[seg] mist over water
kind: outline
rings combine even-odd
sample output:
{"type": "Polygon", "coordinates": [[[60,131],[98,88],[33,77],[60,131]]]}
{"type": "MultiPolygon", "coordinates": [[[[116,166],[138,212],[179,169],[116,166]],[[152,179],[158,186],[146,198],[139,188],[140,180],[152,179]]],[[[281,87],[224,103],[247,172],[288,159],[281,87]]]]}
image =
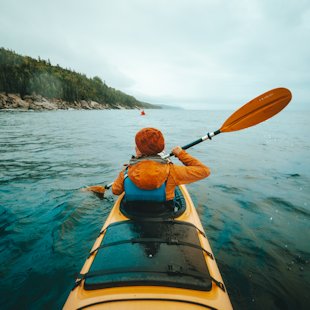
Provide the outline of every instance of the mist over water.
{"type": "MultiPolygon", "coordinates": [[[[136,111],[104,110],[105,111],[0,112],[0,241],[1,309],[60,309],[64,303],[96,237],[113,205],[115,198],[109,190],[105,199],[101,200],[93,194],[79,191],[83,186],[112,182],[134,151],[134,135],[141,127],[152,126],[162,130],[166,138],[167,152],[177,145],[184,145],[220,127],[232,111],[146,110],[147,115],[143,117],[136,111]]],[[[239,132],[224,133],[189,150],[194,155],[211,168],[211,177],[187,186],[198,211],[235,309],[309,309],[310,273],[309,269],[310,249],[309,231],[310,227],[310,143],[308,135],[310,128],[306,114],[284,110],[278,115],[264,123],[239,132]]]]}

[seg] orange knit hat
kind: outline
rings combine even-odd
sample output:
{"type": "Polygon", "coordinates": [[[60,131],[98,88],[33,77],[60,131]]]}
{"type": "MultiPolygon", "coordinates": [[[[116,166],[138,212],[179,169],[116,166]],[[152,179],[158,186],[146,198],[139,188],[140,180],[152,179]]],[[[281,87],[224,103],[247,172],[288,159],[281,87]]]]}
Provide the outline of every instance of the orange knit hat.
{"type": "Polygon", "coordinates": [[[136,146],[143,155],[155,155],[163,151],[165,146],[165,143],[163,135],[160,131],[154,128],[143,128],[136,134],[135,139],[136,146]]]}

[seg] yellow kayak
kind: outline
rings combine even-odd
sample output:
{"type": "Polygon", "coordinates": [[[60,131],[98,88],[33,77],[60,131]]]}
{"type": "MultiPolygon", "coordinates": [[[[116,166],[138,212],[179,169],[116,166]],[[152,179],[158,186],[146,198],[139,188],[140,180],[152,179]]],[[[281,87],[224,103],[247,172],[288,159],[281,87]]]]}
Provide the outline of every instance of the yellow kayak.
{"type": "Polygon", "coordinates": [[[230,300],[210,246],[192,201],[186,188],[182,185],[178,188],[180,204],[169,213],[156,216],[150,215],[128,214],[122,205],[122,195],[118,198],[97,239],[64,306],[64,309],[124,309],[128,310],[177,309],[233,309],[230,300]]]}

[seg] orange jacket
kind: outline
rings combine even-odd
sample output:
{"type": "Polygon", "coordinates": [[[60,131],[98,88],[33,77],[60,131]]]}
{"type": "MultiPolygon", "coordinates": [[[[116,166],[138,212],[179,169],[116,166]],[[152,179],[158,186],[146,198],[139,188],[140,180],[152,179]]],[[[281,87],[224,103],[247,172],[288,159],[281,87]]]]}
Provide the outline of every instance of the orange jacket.
{"type": "MultiPolygon", "coordinates": [[[[205,178],[210,175],[210,169],[195,158],[187,153],[187,152],[183,150],[178,154],[178,158],[185,166],[174,165],[173,163],[161,163],[149,160],[143,160],[133,165],[129,165],[128,171],[128,175],[135,185],[142,189],[150,190],[152,189],[159,188],[166,181],[166,200],[173,200],[175,188],[178,185],[191,183],[205,178]]],[[[113,184],[112,189],[113,194],[118,195],[124,192],[124,170],[119,173],[119,175],[113,184]]]]}

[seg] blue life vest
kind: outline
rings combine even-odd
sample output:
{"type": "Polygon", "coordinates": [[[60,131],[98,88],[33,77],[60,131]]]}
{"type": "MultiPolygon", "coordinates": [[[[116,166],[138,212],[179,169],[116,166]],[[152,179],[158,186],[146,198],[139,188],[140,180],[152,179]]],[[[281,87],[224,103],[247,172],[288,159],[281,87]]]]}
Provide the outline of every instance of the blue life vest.
{"type": "Polygon", "coordinates": [[[151,190],[147,190],[141,189],[135,185],[131,179],[127,176],[124,181],[125,199],[126,202],[135,201],[140,201],[165,202],[166,200],[166,182],[163,183],[159,188],[151,190]]]}

